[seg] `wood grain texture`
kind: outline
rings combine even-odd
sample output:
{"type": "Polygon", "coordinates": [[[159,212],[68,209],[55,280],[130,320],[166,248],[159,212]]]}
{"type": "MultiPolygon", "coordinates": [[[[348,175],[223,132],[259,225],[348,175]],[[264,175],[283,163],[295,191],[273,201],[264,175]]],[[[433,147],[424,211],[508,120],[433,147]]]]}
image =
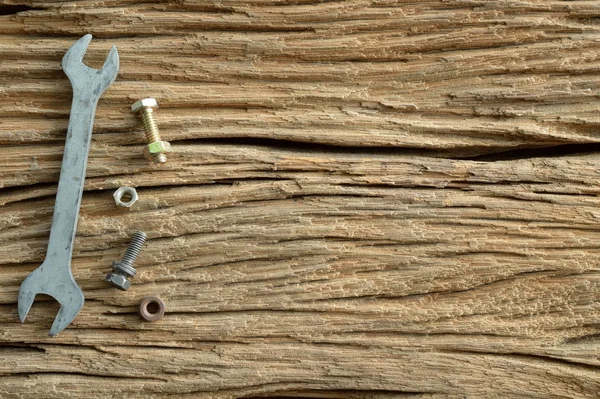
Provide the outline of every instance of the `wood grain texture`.
{"type": "Polygon", "coordinates": [[[0,397],[5,398],[199,398],[598,398],[600,389],[600,158],[594,152],[600,149],[600,3],[596,1],[310,1],[45,1],[1,0],[0,6],[0,283],[0,397]],[[38,298],[24,325],[18,322],[16,303],[19,284],[44,260],[70,107],[71,88],[60,63],[65,50],[85,32],[95,35],[85,61],[99,68],[111,44],[117,45],[121,59],[120,76],[99,103],[73,261],[73,273],[86,294],[86,304],[74,323],[55,339],[46,335],[59,305],[48,298],[38,298]],[[142,156],[144,134],[128,106],[145,95],[158,98],[160,131],[176,150],[162,168],[151,166],[142,156]],[[131,290],[122,293],[106,286],[103,277],[137,228],[149,235],[131,290]],[[141,321],[135,308],[144,295],[160,294],[168,309],[164,319],[154,324],[141,321]],[[140,200],[131,212],[117,210],[111,194],[120,185],[137,186],[140,200]]]}

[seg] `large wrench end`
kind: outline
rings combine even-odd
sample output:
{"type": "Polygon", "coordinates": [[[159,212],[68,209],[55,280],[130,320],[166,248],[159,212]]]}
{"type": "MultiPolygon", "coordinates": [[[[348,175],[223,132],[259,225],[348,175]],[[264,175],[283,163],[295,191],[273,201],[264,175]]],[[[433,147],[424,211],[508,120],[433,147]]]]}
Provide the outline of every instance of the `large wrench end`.
{"type": "Polygon", "coordinates": [[[31,308],[37,294],[46,294],[58,301],[61,306],[48,335],[54,336],[66,328],[75,318],[82,308],[84,303],[84,296],[82,291],[71,276],[63,277],[58,274],[52,273],[45,263],[37,269],[30,273],[20,286],[18,297],[18,311],[20,322],[24,322],[31,308]]]}

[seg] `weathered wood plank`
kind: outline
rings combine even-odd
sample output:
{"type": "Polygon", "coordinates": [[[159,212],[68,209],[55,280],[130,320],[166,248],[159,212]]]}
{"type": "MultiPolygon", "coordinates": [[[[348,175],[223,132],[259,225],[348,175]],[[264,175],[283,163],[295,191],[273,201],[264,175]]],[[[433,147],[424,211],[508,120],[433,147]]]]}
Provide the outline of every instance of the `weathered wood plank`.
{"type": "Polygon", "coordinates": [[[126,1],[9,1],[0,3],[0,257],[0,397],[214,397],[411,398],[476,397],[596,398],[600,389],[600,280],[599,276],[600,160],[594,152],[598,139],[599,3],[590,1],[402,1],[366,2],[199,1],[142,3],[126,1]],[[46,298],[36,302],[25,324],[19,324],[15,302],[20,281],[44,259],[70,106],[70,87],[59,62],[74,39],[87,31],[95,35],[87,62],[100,66],[109,44],[117,44],[122,62],[120,77],[104,96],[98,110],[73,262],[74,275],[86,293],[86,305],[73,324],[56,338],[45,336],[59,305],[46,298]],[[161,130],[176,150],[164,167],[155,168],[142,158],[143,133],[128,108],[133,101],[148,94],[159,98],[161,130]],[[135,229],[147,231],[150,239],[140,259],[132,290],[118,293],[101,281],[135,229]],[[159,294],[167,303],[167,315],[158,323],[143,323],[135,310],[142,295],[159,294]],[[116,210],[111,193],[121,185],[137,186],[141,201],[131,213],[116,210]]]}
{"type": "MultiPolygon", "coordinates": [[[[600,12],[595,2],[450,2],[402,2],[372,7],[368,1],[287,6],[241,2],[223,6],[220,2],[177,5],[135,4],[126,7],[124,2],[90,3],[89,7],[74,7],[69,3],[31,5],[50,9],[25,12],[4,19],[0,32],[9,35],[0,50],[3,59],[0,109],[8,116],[41,118],[42,125],[51,114],[62,118],[68,113],[69,88],[65,86],[57,60],[78,33],[86,29],[121,48],[122,64],[121,78],[108,94],[98,120],[99,129],[126,130],[131,127],[132,117],[119,123],[105,118],[121,118],[134,93],[153,94],[162,101],[164,123],[179,140],[213,137],[249,137],[356,146],[394,146],[435,149],[467,149],[471,154],[525,147],[597,142],[598,110],[598,25],[588,21],[600,12]],[[37,35],[70,36],[64,39],[42,38],[37,35]]],[[[50,131],[34,125],[27,131],[11,125],[6,129],[18,138],[44,140],[50,131]]],[[[91,49],[105,48],[103,41],[96,41],[91,49]]]]}

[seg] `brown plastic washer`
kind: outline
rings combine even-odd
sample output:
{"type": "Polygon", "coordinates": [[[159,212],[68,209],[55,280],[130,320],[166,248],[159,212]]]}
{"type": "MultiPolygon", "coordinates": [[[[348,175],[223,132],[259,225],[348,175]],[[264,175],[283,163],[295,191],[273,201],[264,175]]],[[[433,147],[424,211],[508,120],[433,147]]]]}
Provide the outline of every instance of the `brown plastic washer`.
{"type": "Polygon", "coordinates": [[[141,302],[139,306],[139,313],[142,318],[147,321],[153,322],[159,320],[163,318],[165,310],[165,305],[163,301],[160,297],[156,296],[147,296],[142,298],[141,302]]]}

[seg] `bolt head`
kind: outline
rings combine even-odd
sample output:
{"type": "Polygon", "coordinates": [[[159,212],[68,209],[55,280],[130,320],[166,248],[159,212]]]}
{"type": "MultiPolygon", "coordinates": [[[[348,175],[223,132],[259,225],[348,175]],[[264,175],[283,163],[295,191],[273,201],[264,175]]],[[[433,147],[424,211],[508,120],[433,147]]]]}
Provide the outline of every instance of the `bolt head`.
{"type": "Polygon", "coordinates": [[[130,286],[130,281],[124,276],[118,274],[112,273],[108,273],[106,276],[105,280],[114,286],[114,287],[124,291],[128,290],[130,286]]]}
{"type": "Polygon", "coordinates": [[[149,144],[144,148],[144,156],[149,160],[153,160],[155,155],[158,154],[168,153],[171,152],[171,143],[164,141],[157,141],[149,144]]]}
{"type": "Polygon", "coordinates": [[[158,105],[156,99],[152,98],[146,98],[135,102],[131,107],[132,111],[136,113],[145,108],[158,108],[158,105]]]}
{"type": "Polygon", "coordinates": [[[135,188],[123,186],[118,189],[114,192],[113,197],[117,206],[120,207],[130,208],[132,205],[138,201],[139,197],[135,188]],[[129,195],[130,199],[124,202],[123,197],[129,195]]]}

